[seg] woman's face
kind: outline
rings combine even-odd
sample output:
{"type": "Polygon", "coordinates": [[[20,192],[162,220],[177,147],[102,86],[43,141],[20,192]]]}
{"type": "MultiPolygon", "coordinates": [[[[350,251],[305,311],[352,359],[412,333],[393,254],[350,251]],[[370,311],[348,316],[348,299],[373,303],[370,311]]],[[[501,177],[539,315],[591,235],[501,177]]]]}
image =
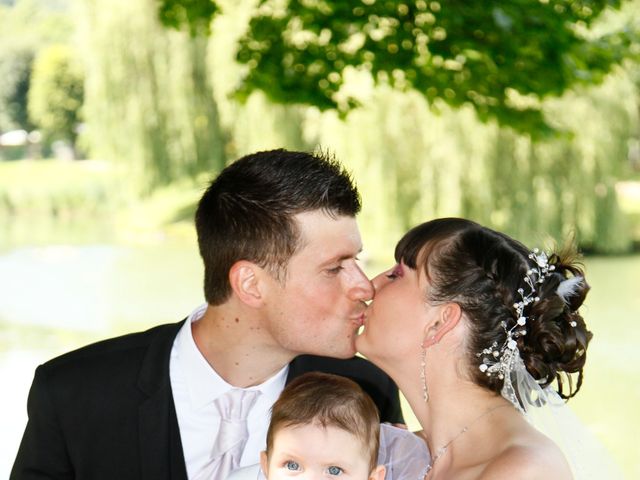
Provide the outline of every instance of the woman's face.
{"type": "Polygon", "coordinates": [[[433,309],[425,301],[425,292],[428,287],[428,281],[425,275],[401,263],[375,277],[372,282],[375,289],[375,297],[365,312],[364,329],[355,341],[357,350],[383,367],[395,358],[405,357],[413,352],[420,354],[426,322],[433,309]]]}

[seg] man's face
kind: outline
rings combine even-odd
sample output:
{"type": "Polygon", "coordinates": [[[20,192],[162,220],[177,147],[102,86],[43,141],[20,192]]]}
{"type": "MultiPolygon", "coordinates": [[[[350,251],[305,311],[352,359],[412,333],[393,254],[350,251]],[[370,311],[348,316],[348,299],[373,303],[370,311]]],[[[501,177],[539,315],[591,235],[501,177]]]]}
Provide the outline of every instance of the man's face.
{"type": "Polygon", "coordinates": [[[272,450],[268,459],[263,451],[261,457],[261,465],[264,473],[268,480],[295,479],[303,480],[315,479],[366,480],[370,478],[369,452],[361,440],[351,433],[331,425],[325,427],[316,423],[282,428],[275,433],[272,450]]]}
{"type": "Polygon", "coordinates": [[[357,263],[356,257],[363,247],[355,218],[346,216],[332,217],[318,210],[294,215],[300,231],[300,247],[288,263],[286,277],[283,283],[270,276],[266,282],[267,327],[278,345],[295,354],[312,354],[347,359],[355,354],[354,338],[358,329],[362,324],[366,301],[372,299],[373,287],[357,263]]]}

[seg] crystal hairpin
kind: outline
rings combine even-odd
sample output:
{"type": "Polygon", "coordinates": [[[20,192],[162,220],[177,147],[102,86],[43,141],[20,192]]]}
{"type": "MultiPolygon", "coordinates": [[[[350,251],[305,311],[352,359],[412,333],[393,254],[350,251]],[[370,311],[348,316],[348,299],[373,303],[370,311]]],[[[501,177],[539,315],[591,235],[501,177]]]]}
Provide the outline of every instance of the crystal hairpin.
{"type": "Polygon", "coordinates": [[[536,248],[528,255],[535,265],[528,269],[524,278],[528,291],[523,288],[517,290],[521,300],[513,304],[517,319],[514,325],[509,328],[507,322],[502,321],[501,325],[506,334],[506,338],[502,346],[495,342],[489,347],[476,354],[478,357],[482,357],[482,362],[479,366],[480,370],[488,376],[496,376],[501,380],[512,371],[514,363],[519,356],[516,338],[526,335],[526,324],[529,319],[524,313],[527,306],[540,300],[537,294],[538,288],[545,280],[549,273],[555,270],[555,265],[549,265],[547,254],[536,248]]]}

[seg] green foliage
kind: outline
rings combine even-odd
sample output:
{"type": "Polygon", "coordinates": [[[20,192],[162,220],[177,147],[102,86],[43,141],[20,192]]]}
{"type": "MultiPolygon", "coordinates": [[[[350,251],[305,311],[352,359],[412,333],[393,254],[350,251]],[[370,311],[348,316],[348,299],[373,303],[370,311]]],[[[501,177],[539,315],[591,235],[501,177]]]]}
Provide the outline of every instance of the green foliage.
{"type": "Polygon", "coordinates": [[[77,128],[84,96],[84,74],[73,50],[65,45],[53,45],[40,51],[34,63],[28,105],[29,115],[34,124],[40,128],[46,139],[53,140],[65,140],[74,146],[77,135],[77,128]]]}
{"type": "MultiPolygon", "coordinates": [[[[254,0],[216,2],[224,11],[214,19],[210,38],[164,29],[155,16],[146,15],[156,0],[86,0],[81,11],[81,43],[87,68],[87,92],[84,112],[92,155],[126,166],[131,178],[161,192],[163,184],[175,185],[186,177],[198,178],[198,172],[216,173],[228,158],[267,148],[282,147],[311,150],[317,146],[332,150],[353,172],[363,194],[364,210],[360,218],[367,249],[376,259],[388,256],[395,241],[409,227],[432,217],[465,216],[509,233],[531,245],[545,245],[550,236],[559,241],[573,234],[582,248],[592,251],[616,252],[629,250],[631,238],[627,217],[620,212],[616,190],[619,180],[630,176],[628,148],[638,136],[637,87],[632,81],[637,70],[614,69],[597,87],[568,84],[531,103],[555,130],[566,134],[539,140],[528,134],[504,127],[489,115],[486,122],[478,122],[478,108],[466,103],[452,104],[443,98],[429,98],[413,87],[404,91],[391,81],[374,83],[369,71],[345,68],[346,81],[337,94],[362,99],[362,106],[344,117],[335,110],[288,104],[275,104],[260,90],[251,93],[244,104],[229,96],[246,70],[235,61],[236,46],[249,23],[254,0]]],[[[610,25],[598,24],[598,32],[589,31],[589,49],[619,30],[619,17],[610,25]]],[[[520,81],[542,82],[553,73],[545,72],[520,81]]],[[[592,70],[586,81],[595,82],[604,71],[592,70]]],[[[289,80],[272,78],[273,88],[289,80]]]]}
{"type": "Polygon", "coordinates": [[[224,144],[226,140],[220,127],[217,108],[213,95],[208,64],[208,38],[201,36],[192,37],[182,32],[168,31],[161,26],[157,18],[147,13],[156,6],[155,0],[94,0],[83,3],[80,35],[83,47],[83,55],[87,63],[87,87],[85,109],[88,126],[86,138],[92,155],[127,165],[133,181],[145,191],[184,176],[194,176],[203,170],[218,171],[225,162],[224,144]]]}
{"type": "Polygon", "coordinates": [[[27,45],[35,49],[51,43],[65,43],[73,32],[73,21],[69,11],[72,0],[16,0],[12,6],[0,6],[0,20],[2,27],[0,31],[0,43],[11,42],[23,45],[27,45]]]}
{"type": "Polygon", "coordinates": [[[629,178],[628,144],[638,133],[638,95],[628,73],[621,71],[607,79],[601,86],[571,93],[544,105],[545,115],[554,119],[554,127],[570,133],[544,142],[535,142],[528,136],[498,126],[495,122],[480,124],[471,108],[453,109],[442,106],[437,116],[418,92],[400,93],[387,87],[376,89],[370,101],[343,120],[334,112],[307,112],[303,128],[308,134],[313,133],[318,144],[330,146],[355,174],[365,203],[360,218],[367,249],[374,258],[391,260],[391,247],[409,227],[432,218],[450,216],[466,217],[505,232],[532,246],[546,246],[553,240],[560,244],[572,236],[585,251],[609,253],[630,251],[633,238],[628,219],[619,208],[616,186],[620,179],[629,178]]]}
{"type": "Polygon", "coordinates": [[[53,42],[64,42],[72,30],[70,20],[65,12],[65,0],[19,0],[0,7],[0,131],[15,129],[31,130],[33,126],[28,118],[27,99],[33,61],[37,51],[44,45],[53,42]]]}
{"type": "Polygon", "coordinates": [[[31,130],[32,126],[27,114],[27,97],[29,89],[34,53],[32,49],[25,46],[3,48],[3,53],[0,57],[0,131],[19,129],[31,130]]]}
{"type": "MultiPolygon", "coordinates": [[[[262,0],[245,36],[241,41],[237,59],[249,67],[239,93],[242,98],[258,88],[277,103],[302,103],[325,109],[338,109],[343,114],[363,102],[348,86],[353,71],[367,72],[377,84],[388,84],[400,90],[416,89],[431,103],[439,99],[456,108],[466,104],[472,105],[481,121],[495,119],[503,125],[534,134],[551,132],[541,112],[541,100],[550,95],[558,95],[576,83],[597,83],[629,54],[629,47],[637,37],[632,31],[618,30],[596,37],[587,31],[606,7],[620,8],[621,0],[514,0],[489,6],[482,0],[460,2],[365,0],[354,2],[339,0],[308,1],[304,0],[262,0]]],[[[193,31],[200,23],[209,24],[217,10],[214,2],[207,0],[160,0],[162,22],[171,27],[187,26],[193,31]],[[182,14],[167,18],[162,12],[179,10],[182,14]]]]}
{"type": "Polygon", "coordinates": [[[211,31],[209,27],[212,19],[219,9],[214,0],[160,0],[158,9],[159,17],[163,24],[179,30],[182,26],[186,25],[193,36],[198,36],[203,34],[207,34],[211,31]]]}
{"type": "Polygon", "coordinates": [[[619,32],[589,40],[584,33],[606,6],[619,7],[620,1],[511,1],[489,6],[482,0],[462,2],[427,2],[363,1],[355,4],[338,0],[314,2],[291,0],[285,10],[278,7],[281,2],[267,0],[262,2],[259,12],[251,21],[249,32],[242,41],[238,59],[250,67],[241,92],[262,89],[276,102],[299,102],[346,112],[360,103],[359,97],[344,92],[350,70],[366,71],[379,83],[387,83],[400,90],[414,89],[423,94],[430,103],[439,98],[454,108],[470,103],[481,120],[496,119],[501,124],[532,133],[549,131],[542,115],[540,101],[550,95],[558,95],[574,84],[599,82],[610,69],[624,58],[631,39],[619,32]]]}

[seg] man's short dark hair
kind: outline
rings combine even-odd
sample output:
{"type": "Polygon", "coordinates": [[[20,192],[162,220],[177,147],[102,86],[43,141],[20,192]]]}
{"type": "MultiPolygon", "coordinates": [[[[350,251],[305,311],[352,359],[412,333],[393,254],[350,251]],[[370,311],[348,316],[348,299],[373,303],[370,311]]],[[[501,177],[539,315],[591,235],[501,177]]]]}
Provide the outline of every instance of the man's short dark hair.
{"type": "Polygon", "coordinates": [[[320,210],[331,216],[355,216],[361,209],[360,196],[349,174],[337,160],[324,153],[293,152],[281,149],[255,153],[243,157],[226,167],[210,185],[199,202],[195,218],[200,253],[204,262],[205,277],[204,288],[206,301],[211,305],[219,305],[227,300],[231,292],[228,276],[231,266],[239,260],[247,260],[268,269],[279,279],[286,271],[287,263],[299,246],[299,231],[293,216],[299,213],[320,210]]]}

